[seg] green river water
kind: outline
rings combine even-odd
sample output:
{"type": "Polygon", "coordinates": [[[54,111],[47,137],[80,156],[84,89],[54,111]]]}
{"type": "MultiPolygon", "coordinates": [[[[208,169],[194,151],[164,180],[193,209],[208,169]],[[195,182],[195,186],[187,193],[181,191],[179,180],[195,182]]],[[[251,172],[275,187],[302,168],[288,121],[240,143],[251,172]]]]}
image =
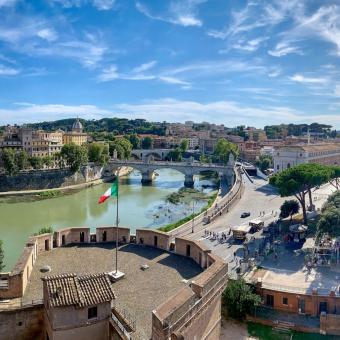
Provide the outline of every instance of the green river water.
{"type": "MultiPolygon", "coordinates": [[[[51,226],[56,230],[66,227],[79,226],[87,226],[93,228],[106,225],[113,225],[115,220],[116,202],[113,198],[100,205],[97,204],[98,199],[111,184],[106,183],[97,186],[91,187],[69,195],[37,201],[31,201],[16,203],[0,203],[0,238],[4,244],[6,270],[10,270],[17,260],[29,236],[46,226],[51,226]]],[[[185,176],[176,171],[168,169],[157,170],[159,174],[151,186],[141,186],[141,174],[134,172],[120,181],[120,226],[129,226],[132,232],[137,228],[155,228],[178,220],[190,214],[192,210],[188,204],[174,205],[166,202],[166,197],[173,192],[177,192],[183,185],[185,176]]],[[[206,200],[200,200],[196,206],[197,211],[207,204],[206,200]]],[[[198,189],[203,190],[200,185],[204,182],[197,179],[195,184],[198,189]]]]}

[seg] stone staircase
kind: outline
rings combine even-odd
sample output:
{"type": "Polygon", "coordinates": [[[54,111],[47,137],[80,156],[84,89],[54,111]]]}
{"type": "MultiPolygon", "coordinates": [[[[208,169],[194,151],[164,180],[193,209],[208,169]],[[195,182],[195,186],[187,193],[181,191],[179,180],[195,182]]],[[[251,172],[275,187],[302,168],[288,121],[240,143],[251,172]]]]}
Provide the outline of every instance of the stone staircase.
{"type": "Polygon", "coordinates": [[[278,332],[285,333],[290,333],[294,326],[294,323],[286,321],[275,321],[276,325],[273,328],[273,330],[278,332]]]}

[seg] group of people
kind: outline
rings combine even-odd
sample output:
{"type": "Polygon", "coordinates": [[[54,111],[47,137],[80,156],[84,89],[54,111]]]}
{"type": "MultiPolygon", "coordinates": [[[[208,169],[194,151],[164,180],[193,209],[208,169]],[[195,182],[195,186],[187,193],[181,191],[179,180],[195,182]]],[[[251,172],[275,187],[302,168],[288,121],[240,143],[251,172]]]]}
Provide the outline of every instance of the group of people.
{"type": "Polygon", "coordinates": [[[231,234],[231,229],[229,228],[228,232],[224,232],[218,233],[220,232],[214,232],[206,230],[204,230],[204,233],[205,237],[208,237],[212,239],[213,240],[218,240],[220,242],[226,241],[231,234]]]}
{"type": "MultiPolygon", "coordinates": [[[[277,211],[272,210],[271,213],[271,215],[276,216],[277,216],[277,211]]],[[[260,215],[260,217],[263,216],[261,217],[265,216],[265,211],[260,211],[259,217],[260,215]]]]}

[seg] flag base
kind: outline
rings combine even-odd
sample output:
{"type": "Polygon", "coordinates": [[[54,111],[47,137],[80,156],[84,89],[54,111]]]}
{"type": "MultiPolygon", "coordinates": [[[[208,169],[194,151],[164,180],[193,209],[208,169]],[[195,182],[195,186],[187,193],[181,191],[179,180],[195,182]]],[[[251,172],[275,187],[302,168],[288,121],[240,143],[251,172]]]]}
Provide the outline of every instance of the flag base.
{"type": "Polygon", "coordinates": [[[115,270],[113,271],[108,273],[108,275],[111,281],[114,282],[115,282],[125,277],[125,273],[122,272],[118,270],[116,272],[115,270]]]}

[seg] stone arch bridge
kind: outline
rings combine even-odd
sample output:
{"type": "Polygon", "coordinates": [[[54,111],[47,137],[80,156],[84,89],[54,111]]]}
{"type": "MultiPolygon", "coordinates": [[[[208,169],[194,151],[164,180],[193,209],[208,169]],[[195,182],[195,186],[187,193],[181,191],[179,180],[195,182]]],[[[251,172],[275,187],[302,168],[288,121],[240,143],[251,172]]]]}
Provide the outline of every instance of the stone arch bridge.
{"type": "Polygon", "coordinates": [[[184,185],[191,188],[194,184],[194,175],[197,175],[205,171],[213,171],[217,173],[222,182],[226,183],[229,188],[234,184],[234,160],[231,155],[227,165],[215,164],[210,164],[190,161],[184,162],[155,161],[150,159],[145,159],[144,161],[132,160],[125,160],[111,159],[108,164],[105,170],[105,173],[111,173],[121,167],[130,167],[141,172],[142,176],[142,183],[151,183],[154,177],[154,173],[157,169],[168,168],[176,170],[184,174],[185,178],[184,185]]]}

